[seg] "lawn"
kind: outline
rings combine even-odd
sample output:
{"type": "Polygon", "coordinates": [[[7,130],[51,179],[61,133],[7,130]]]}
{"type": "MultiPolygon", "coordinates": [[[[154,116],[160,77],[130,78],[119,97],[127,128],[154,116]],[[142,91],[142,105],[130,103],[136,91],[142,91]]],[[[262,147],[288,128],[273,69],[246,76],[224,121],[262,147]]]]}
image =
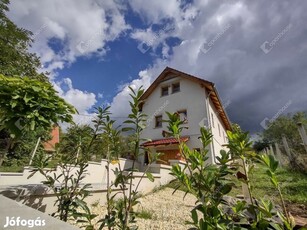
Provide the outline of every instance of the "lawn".
{"type": "MultiPolygon", "coordinates": [[[[280,183],[282,192],[285,199],[288,203],[294,203],[303,204],[307,205],[307,174],[291,171],[286,168],[279,168],[277,172],[277,177],[280,183]]],[[[253,195],[258,198],[262,198],[266,196],[274,200],[278,199],[276,191],[273,186],[270,182],[266,173],[266,169],[261,165],[256,165],[256,167],[251,175],[251,179],[253,186],[253,195]]]]}
{"type": "MultiPolygon", "coordinates": [[[[278,180],[280,183],[282,193],[285,200],[288,204],[295,204],[307,206],[307,175],[299,172],[292,171],[286,168],[279,168],[276,172],[278,180]]],[[[255,168],[253,170],[250,174],[252,187],[252,193],[255,198],[265,198],[273,200],[279,202],[278,194],[276,190],[271,183],[269,178],[266,173],[266,168],[260,164],[256,164],[255,168]]],[[[237,183],[238,186],[231,191],[230,195],[234,196],[242,193],[241,186],[237,183]]]]}
{"type": "MultiPolygon", "coordinates": [[[[288,210],[294,215],[298,215],[302,217],[307,218],[307,174],[305,174],[289,170],[288,168],[279,168],[276,174],[278,179],[280,183],[282,193],[286,203],[288,210]]],[[[281,205],[277,190],[272,185],[269,178],[266,173],[266,168],[260,164],[256,164],[254,170],[250,173],[252,188],[252,194],[254,198],[260,199],[264,199],[273,200],[277,204],[281,205]]],[[[237,181],[236,185],[229,194],[229,195],[234,197],[242,194],[241,183],[237,181]]],[[[169,184],[166,187],[175,188],[179,185],[175,182],[173,182],[169,184]]],[[[181,187],[180,190],[185,191],[185,189],[181,187]]]]}

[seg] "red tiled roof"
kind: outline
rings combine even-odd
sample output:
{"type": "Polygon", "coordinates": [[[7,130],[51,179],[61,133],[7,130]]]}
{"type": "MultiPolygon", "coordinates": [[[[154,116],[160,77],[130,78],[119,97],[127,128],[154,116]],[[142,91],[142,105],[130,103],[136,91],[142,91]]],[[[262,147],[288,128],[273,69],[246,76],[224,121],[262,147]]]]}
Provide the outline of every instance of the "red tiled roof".
{"type": "MultiPolygon", "coordinates": [[[[166,138],[155,140],[149,141],[142,144],[142,146],[146,146],[144,147],[150,146],[167,145],[173,144],[177,144],[178,142],[179,141],[175,138],[173,137],[171,138],[166,138]]],[[[189,136],[184,136],[186,137],[180,137],[180,141],[183,142],[185,142],[189,140],[189,136]]]]}

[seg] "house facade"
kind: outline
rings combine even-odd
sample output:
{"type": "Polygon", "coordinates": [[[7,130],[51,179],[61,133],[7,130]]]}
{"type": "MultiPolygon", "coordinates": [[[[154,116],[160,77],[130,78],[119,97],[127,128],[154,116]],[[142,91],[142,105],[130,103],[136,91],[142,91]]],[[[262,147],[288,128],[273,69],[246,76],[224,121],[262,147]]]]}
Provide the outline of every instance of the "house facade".
{"type": "MultiPolygon", "coordinates": [[[[185,141],[188,146],[192,149],[200,150],[202,145],[198,138],[200,135],[200,127],[204,126],[211,129],[213,136],[213,141],[209,148],[209,163],[215,164],[215,157],[220,155],[220,150],[225,149],[224,145],[227,143],[227,138],[226,131],[231,129],[231,124],[226,113],[223,108],[221,101],[215,88],[213,83],[177,70],[167,67],[157,78],[145,92],[142,97],[143,102],[141,110],[148,115],[147,123],[141,137],[150,139],[150,141],[146,141],[142,143],[143,146],[150,149],[150,152],[160,152],[164,153],[161,159],[161,163],[167,164],[172,160],[184,160],[178,150],[178,143],[176,139],[165,136],[167,123],[161,121],[167,119],[166,111],[179,114],[181,119],[185,121],[185,125],[189,129],[184,129],[181,136],[181,141],[185,141]]],[[[146,152],[139,160],[141,164],[146,165],[148,162],[148,156],[146,152]]]]}

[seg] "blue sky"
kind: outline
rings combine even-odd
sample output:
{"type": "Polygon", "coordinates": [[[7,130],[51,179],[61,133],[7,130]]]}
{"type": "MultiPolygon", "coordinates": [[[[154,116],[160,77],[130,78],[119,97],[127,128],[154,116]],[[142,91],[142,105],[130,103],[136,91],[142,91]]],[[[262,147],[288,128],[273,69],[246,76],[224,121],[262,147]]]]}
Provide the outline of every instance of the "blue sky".
{"type": "Polygon", "coordinates": [[[80,1],[77,5],[75,0],[40,0],[14,0],[10,6],[9,17],[19,26],[32,31],[34,41],[31,51],[39,55],[43,64],[42,71],[50,71],[50,80],[61,96],[76,107],[83,116],[75,117],[77,122],[86,122],[88,117],[92,116],[93,108],[106,103],[111,104],[114,117],[125,117],[128,111],[128,85],[135,87],[143,86],[147,88],[165,67],[169,66],[211,81],[215,83],[231,120],[239,124],[245,129],[254,132],[263,130],[262,121],[274,118],[276,114],[285,114],[306,109],[307,64],[306,66],[307,47],[306,2],[301,0],[294,3],[289,0],[271,1],[264,0],[254,1],[246,1],[236,0],[232,1],[196,0],[184,1],[171,0],[167,1],[161,0],[152,1],[134,0],[126,1],[96,0],[80,1]]]}

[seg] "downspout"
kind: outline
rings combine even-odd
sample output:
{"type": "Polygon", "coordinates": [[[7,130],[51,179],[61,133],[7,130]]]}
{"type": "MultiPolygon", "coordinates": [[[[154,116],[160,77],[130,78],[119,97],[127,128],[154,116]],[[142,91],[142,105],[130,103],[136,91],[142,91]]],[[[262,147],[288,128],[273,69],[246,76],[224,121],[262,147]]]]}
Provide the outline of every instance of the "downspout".
{"type": "MultiPolygon", "coordinates": [[[[210,91],[208,95],[206,97],[206,107],[208,119],[208,124],[209,122],[208,127],[210,124],[210,127],[212,127],[211,124],[212,126],[211,118],[209,110],[209,98],[211,94],[214,91],[210,91]]],[[[211,157],[216,165],[217,162],[214,154],[214,143],[213,145],[214,140],[214,138],[210,144],[211,146],[210,145],[211,149],[211,157]]],[[[213,83],[213,87],[214,89],[214,85],[213,83]]],[[[211,129],[212,131],[212,128],[211,129]]]]}

